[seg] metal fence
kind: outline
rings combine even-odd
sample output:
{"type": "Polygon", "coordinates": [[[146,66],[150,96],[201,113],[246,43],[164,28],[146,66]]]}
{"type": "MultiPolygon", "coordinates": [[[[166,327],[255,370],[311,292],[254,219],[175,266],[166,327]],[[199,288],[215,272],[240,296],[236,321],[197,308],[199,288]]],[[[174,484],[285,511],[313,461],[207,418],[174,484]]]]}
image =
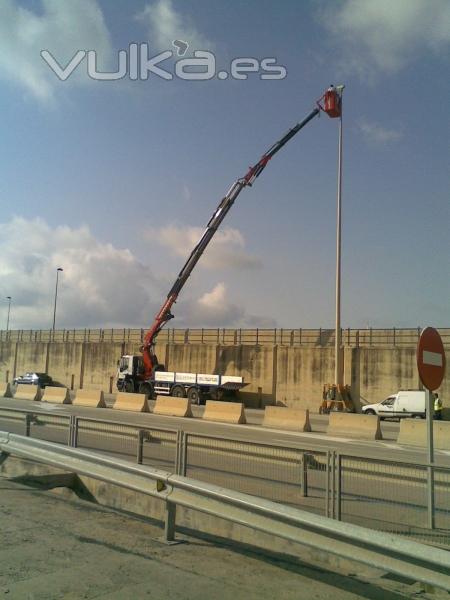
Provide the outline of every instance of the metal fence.
{"type": "MultiPolygon", "coordinates": [[[[293,346],[334,347],[335,333],[333,329],[230,329],[218,328],[216,329],[163,329],[158,336],[158,342],[182,345],[187,344],[198,344],[270,346],[293,346]]],[[[142,343],[146,332],[144,329],[94,329],[42,330],[18,330],[0,331],[0,341],[25,342],[105,342],[132,343],[138,345],[142,343]]],[[[416,347],[422,329],[418,328],[364,329],[342,329],[342,344],[347,347],[416,347]]],[[[450,327],[438,330],[446,347],[450,347],[450,327]]]]}
{"type": "Polygon", "coordinates": [[[336,451],[318,447],[314,441],[301,440],[301,447],[255,442],[235,437],[226,438],[180,430],[96,419],[72,415],[63,415],[23,409],[1,407],[0,412],[0,430],[91,450],[146,465],[171,470],[180,475],[306,510],[332,518],[450,548],[450,467],[433,464],[435,493],[434,518],[435,524],[432,530],[429,525],[427,497],[427,463],[397,459],[375,459],[370,456],[336,451]]]}

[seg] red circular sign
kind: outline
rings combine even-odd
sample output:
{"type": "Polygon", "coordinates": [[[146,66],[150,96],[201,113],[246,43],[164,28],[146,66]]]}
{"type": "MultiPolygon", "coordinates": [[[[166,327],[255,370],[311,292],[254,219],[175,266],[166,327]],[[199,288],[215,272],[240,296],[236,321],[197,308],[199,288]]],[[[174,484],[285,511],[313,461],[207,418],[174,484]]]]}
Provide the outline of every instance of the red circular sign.
{"type": "Polygon", "coordinates": [[[446,361],[445,352],[441,338],[438,332],[433,327],[427,327],[422,331],[417,348],[417,365],[421,381],[426,388],[432,391],[438,389],[442,382],[445,373],[446,361]]]}

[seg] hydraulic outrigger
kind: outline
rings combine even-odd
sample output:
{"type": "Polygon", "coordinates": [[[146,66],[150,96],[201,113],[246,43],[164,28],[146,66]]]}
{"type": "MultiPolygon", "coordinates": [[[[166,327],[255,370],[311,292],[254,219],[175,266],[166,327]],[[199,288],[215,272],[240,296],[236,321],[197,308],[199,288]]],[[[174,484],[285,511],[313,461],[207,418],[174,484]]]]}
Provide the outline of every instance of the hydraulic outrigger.
{"type": "Polygon", "coordinates": [[[159,365],[154,350],[155,339],[162,328],[173,316],[171,310],[192,271],[241,191],[247,186],[251,186],[264,169],[271,158],[306,125],[322,111],[326,112],[331,118],[340,117],[340,97],[334,86],[330,86],[321,98],[316,102],[316,106],[304,119],[289,130],[280,140],[273,144],[254,166],[250,167],[246,174],[234,182],[220,203],[207,225],[203,234],[191,253],[170,290],[164,303],[156,315],[150,328],[146,333],[142,347],[144,369],[141,377],[143,381],[149,380],[154,371],[159,365]]]}

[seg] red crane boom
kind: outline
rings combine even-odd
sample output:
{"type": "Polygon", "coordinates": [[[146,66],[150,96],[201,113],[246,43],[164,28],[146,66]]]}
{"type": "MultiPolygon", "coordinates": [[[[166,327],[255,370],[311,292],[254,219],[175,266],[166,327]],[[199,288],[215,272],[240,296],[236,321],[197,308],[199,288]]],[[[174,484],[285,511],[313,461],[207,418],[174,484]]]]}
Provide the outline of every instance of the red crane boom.
{"type": "Polygon", "coordinates": [[[172,307],[195,266],[238,196],[245,187],[250,186],[266,167],[268,162],[278,151],[322,110],[332,118],[340,116],[340,97],[334,86],[330,86],[317,103],[316,107],[300,122],[293,127],[279,140],[268,149],[254,166],[250,167],[247,173],[242,177],[235,181],[221,201],[207,225],[205,230],[181,270],[164,303],[156,315],[150,328],[147,332],[141,349],[143,356],[144,367],[143,380],[149,379],[157,365],[157,360],[153,350],[156,338],[162,327],[174,316],[171,312],[172,307]],[[323,99],[324,105],[320,105],[323,99]]]}

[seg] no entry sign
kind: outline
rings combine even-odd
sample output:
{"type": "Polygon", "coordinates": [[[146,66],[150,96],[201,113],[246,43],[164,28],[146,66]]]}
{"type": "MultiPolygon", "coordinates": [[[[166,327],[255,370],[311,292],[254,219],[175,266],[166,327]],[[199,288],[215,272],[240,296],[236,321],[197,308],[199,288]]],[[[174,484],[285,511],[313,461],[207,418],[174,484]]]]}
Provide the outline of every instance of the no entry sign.
{"type": "Polygon", "coordinates": [[[433,327],[427,327],[422,331],[417,348],[417,365],[421,381],[426,388],[432,391],[438,389],[441,384],[444,377],[446,364],[445,352],[441,338],[438,332],[433,327]]]}

